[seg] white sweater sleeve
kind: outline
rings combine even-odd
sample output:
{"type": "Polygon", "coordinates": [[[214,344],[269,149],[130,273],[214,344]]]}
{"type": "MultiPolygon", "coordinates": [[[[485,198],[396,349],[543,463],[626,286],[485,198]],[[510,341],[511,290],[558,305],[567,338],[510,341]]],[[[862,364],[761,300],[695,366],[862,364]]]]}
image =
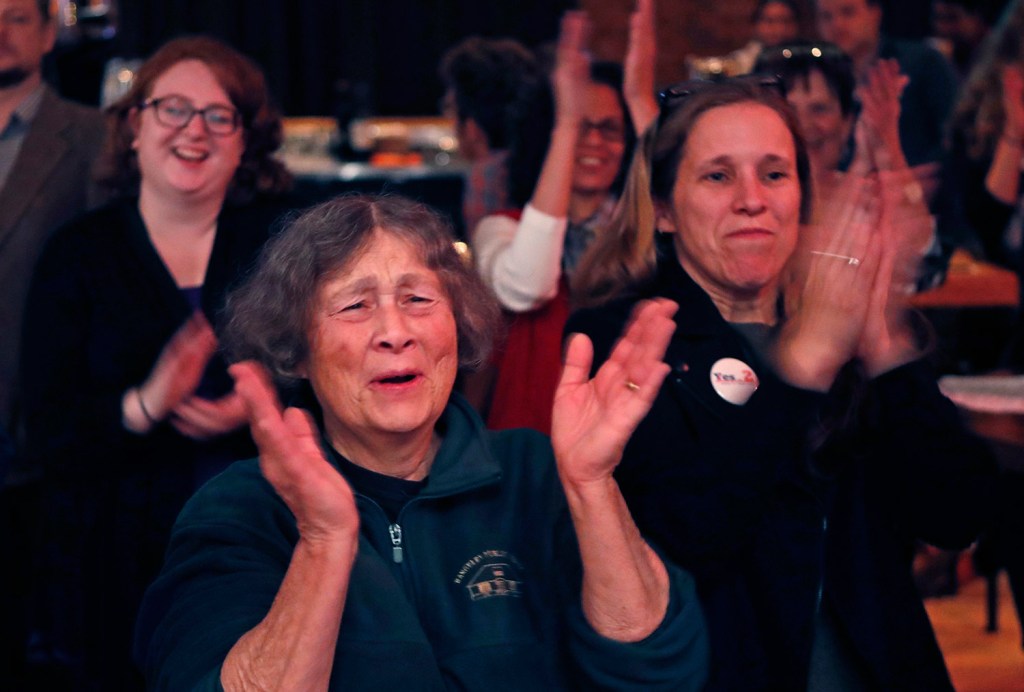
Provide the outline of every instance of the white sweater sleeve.
{"type": "Polygon", "coordinates": [[[488,216],[480,221],[473,236],[473,252],[477,268],[484,280],[494,291],[503,307],[514,312],[524,312],[538,308],[557,294],[564,240],[567,224],[566,218],[549,216],[527,204],[518,223],[509,217],[494,215],[488,216]]]}

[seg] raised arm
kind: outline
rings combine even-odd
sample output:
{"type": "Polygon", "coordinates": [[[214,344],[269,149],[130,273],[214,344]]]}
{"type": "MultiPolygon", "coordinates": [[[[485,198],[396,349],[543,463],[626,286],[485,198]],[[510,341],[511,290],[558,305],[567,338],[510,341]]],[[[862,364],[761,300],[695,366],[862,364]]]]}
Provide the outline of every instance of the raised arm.
{"type": "Polygon", "coordinates": [[[479,271],[505,308],[518,313],[538,308],[556,295],[561,271],[562,253],[570,200],[575,150],[589,73],[589,60],[585,52],[588,24],[585,12],[571,11],[563,16],[556,55],[556,64],[551,77],[555,102],[555,117],[549,145],[533,194],[518,224],[505,217],[487,217],[479,224],[474,236],[474,253],[479,271]]]}
{"type": "Polygon", "coordinates": [[[552,425],[552,442],[579,545],[583,567],[582,603],[584,614],[594,630],[608,638],[626,642],[638,641],[650,635],[664,619],[669,599],[669,582],[666,569],[660,558],[641,537],[612,474],[621,459],[626,442],[650,408],[670,367],[661,360],[674,328],[675,303],[661,300],[641,304],[618,344],[592,380],[589,376],[593,355],[592,343],[584,334],[570,337],[562,378],[556,394],[552,425]]]}
{"type": "Polygon", "coordinates": [[[637,137],[641,137],[646,130],[657,118],[659,110],[655,96],[656,44],[656,32],[654,0],[637,0],[636,8],[630,17],[629,28],[629,41],[624,66],[624,81],[623,86],[624,96],[632,118],[637,137]]]}
{"type": "Polygon", "coordinates": [[[326,690],[330,679],[338,633],[351,571],[357,553],[359,520],[354,497],[347,483],[323,456],[315,426],[307,413],[293,408],[281,411],[267,373],[258,364],[247,362],[229,368],[249,414],[253,437],[260,451],[260,469],[295,516],[300,535],[283,581],[266,618],[242,636],[228,654],[221,669],[221,682],[226,690],[272,689],[277,690],[326,690]]]}

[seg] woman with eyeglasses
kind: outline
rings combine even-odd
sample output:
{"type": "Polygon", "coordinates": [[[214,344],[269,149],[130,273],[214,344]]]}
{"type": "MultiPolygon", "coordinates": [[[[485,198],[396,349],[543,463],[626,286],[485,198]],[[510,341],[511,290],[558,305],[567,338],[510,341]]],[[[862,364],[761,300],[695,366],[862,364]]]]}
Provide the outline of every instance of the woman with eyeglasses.
{"type": "Polygon", "coordinates": [[[709,627],[712,661],[709,690],[952,689],[910,572],[917,540],[958,548],[970,543],[985,520],[994,480],[992,460],[984,445],[965,431],[952,404],[941,395],[922,357],[919,335],[895,279],[898,265],[914,261],[904,248],[902,226],[892,223],[893,196],[866,181],[842,189],[813,244],[805,244],[801,225],[811,214],[810,168],[797,120],[773,79],[750,77],[724,81],[683,83],[664,92],[659,122],[640,141],[619,213],[578,271],[577,297],[594,305],[571,316],[566,332],[584,332],[594,341],[596,362],[603,362],[635,301],[661,296],[677,302],[676,330],[664,360],[672,368],[651,410],[631,439],[615,475],[639,528],[668,558],[694,573],[709,627]],[[786,269],[799,258],[802,270],[790,276],[786,269]]]}
{"type": "Polygon", "coordinates": [[[172,521],[193,490],[232,461],[253,454],[244,408],[218,354],[212,326],[227,290],[253,261],[284,206],[272,196],[289,186],[289,174],[270,156],[281,142],[281,121],[271,107],[263,76],[253,63],[229,47],[211,38],[189,37],[168,42],[141,67],[129,93],[109,108],[104,180],[120,197],[108,206],[77,219],[53,237],[37,266],[28,304],[22,369],[28,456],[43,469],[48,490],[45,544],[44,645],[56,661],[67,661],[77,688],[134,689],[140,686],[130,663],[130,643],[136,609],[146,584],[157,573],[172,521]]]}
{"type": "MultiPolygon", "coordinates": [[[[509,158],[510,200],[524,208],[483,218],[472,235],[475,264],[509,316],[508,338],[496,356],[493,395],[489,402],[488,426],[498,429],[530,427],[549,434],[553,398],[561,363],[561,336],[570,303],[570,284],[577,264],[610,218],[624,171],[623,163],[635,140],[632,112],[644,101],[641,90],[627,101],[623,93],[623,70],[613,63],[591,63],[585,51],[588,23],[584,12],[568,12],[563,20],[551,80],[550,95],[546,84],[522,107],[509,158]]],[[[652,4],[647,0],[639,4],[652,13],[652,4]]],[[[645,97],[653,104],[653,83],[645,97]]],[[[626,82],[631,75],[627,58],[626,82]]],[[[653,53],[650,78],[653,82],[653,53]]]]}

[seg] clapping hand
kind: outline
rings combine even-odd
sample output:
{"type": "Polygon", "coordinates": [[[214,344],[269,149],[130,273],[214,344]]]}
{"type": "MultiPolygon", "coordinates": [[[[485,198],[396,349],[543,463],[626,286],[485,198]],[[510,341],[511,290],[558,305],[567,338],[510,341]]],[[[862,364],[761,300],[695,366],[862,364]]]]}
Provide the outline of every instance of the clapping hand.
{"type": "Polygon", "coordinates": [[[301,537],[308,542],[329,544],[354,541],[358,531],[359,519],[354,497],[350,487],[338,471],[325,458],[319,433],[310,415],[301,409],[291,408],[282,410],[269,375],[261,365],[251,360],[231,365],[229,371],[235,381],[235,389],[245,406],[253,438],[259,450],[260,469],[295,516],[301,537]]]}
{"type": "Polygon", "coordinates": [[[870,295],[882,255],[882,242],[878,230],[880,207],[876,182],[850,177],[839,187],[835,199],[817,225],[802,230],[800,245],[795,256],[789,283],[785,288],[787,318],[779,334],[774,353],[776,369],[785,380],[796,386],[826,392],[843,365],[855,357],[867,316],[870,295]]]}
{"type": "Polygon", "coordinates": [[[145,415],[151,424],[164,420],[181,402],[190,397],[198,386],[207,364],[217,350],[217,340],[211,327],[201,311],[196,311],[175,333],[164,347],[146,380],[136,390],[145,415]]]}
{"type": "Polygon", "coordinates": [[[899,136],[900,98],[910,79],[901,73],[897,61],[890,59],[880,59],[868,69],[865,82],[856,90],[862,107],[857,124],[857,144],[856,157],[850,168],[853,172],[862,175],[871,170],[890,170],[907,167],[899,136]]]}
{"type": "Polygon", "coordinates": [[[244,402],[236,392],[232,391],[218,399],[212,400],[193,395],[182,400],[172,411],[169,422],[181,434],[196,440],[205,440],[234,431],[242,426],[247,420],[244,402]]]}
{"type": "Polygon", "coordinates": [[[581,334],[574,334],[569,339],[562,376],[556,393],[552,421],[552,441],[561,476],[566,483],[602,482],[610,478],[633,431],[649,410],[670,367],[662,360],[675,326],[673,318],[678,306],[665,298],[639,303],[629,324],[607,360],[592,379],[590,374],[593,358],[593,348],[589,338],[581,334]]]}

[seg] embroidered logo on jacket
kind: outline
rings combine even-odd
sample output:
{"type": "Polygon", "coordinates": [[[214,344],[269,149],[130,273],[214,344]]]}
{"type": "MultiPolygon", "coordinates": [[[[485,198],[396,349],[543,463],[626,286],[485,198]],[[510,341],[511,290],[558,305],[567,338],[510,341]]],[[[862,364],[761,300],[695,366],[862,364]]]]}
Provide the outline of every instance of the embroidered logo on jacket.
{"type": "Polygon", "coordinates": [[[523,569],[521,564],[515,556],[505,550],[487,550],[467,561],[458,572],[454,582],[465,587],[472,601],[504,596],[518,597],[522,595],[523,583],[522,575],[523,569]]]}

